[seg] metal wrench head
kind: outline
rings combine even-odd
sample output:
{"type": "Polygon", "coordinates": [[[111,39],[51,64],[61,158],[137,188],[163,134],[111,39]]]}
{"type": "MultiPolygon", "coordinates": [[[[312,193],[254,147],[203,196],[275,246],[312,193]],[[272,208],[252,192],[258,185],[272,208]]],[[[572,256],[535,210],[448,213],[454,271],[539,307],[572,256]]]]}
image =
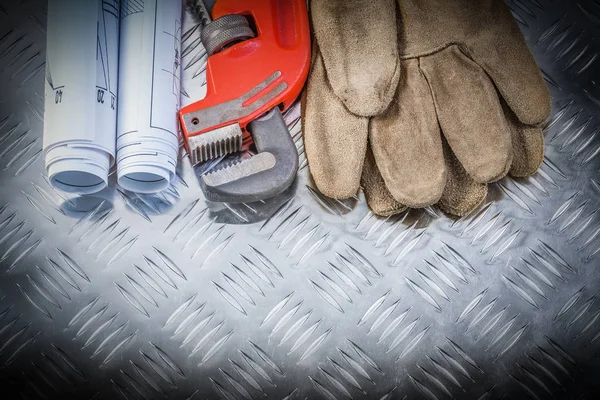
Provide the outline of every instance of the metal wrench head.
{"type": "Polygon", "coordinates": [[[274,108],[262,117],[250,123],[248,128],[253,137],[258,153],[257,155],[226,168],[206,174],[201,179],[200,185],[206,198],[211,201],[232,203],[251,202],[262,200],[278,195],[287,189],[294,181],[298,167],[298,152],[278,108],[274,108]]]}

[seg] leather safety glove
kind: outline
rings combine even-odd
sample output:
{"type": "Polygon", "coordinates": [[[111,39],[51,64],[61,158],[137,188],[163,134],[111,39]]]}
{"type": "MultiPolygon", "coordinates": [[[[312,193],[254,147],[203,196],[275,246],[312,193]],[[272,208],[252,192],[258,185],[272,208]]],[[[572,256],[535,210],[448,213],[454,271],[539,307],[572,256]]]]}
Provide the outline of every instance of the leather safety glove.
{"type": "Polygon", "coordinates": [[[354,195],[362,183],[367,201],[376,214],[389,215],[402,211],[405,206],[422,207],[438,203],[443,210],[455,215],[464,215],[478,206],[487,194],[487,184],[510,174],[518,177],[533,174],[543,160],[543,136],[540,126],[551,114],[550,97],[540,72],[512,15],[502,0],[397,0],[372,1],[358,0],[312,0],[311,15],[315,38],[313,61],[303,104],[303,123],[305,147],[311,173],[319,190],[331,198],[346,198],[354,195]]]}

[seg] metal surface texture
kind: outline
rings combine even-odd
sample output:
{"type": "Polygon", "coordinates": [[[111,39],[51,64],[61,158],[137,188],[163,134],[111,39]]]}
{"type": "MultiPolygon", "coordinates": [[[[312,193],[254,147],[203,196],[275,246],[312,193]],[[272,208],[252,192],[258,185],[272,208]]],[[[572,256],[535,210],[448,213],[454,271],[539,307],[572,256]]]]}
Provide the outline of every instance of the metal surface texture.
{"type": "MultiPolygon", "coordinates": [[[[264,203],[214,206],[203,200],[197,174],[182,151],[177,181],[159,195],[138,195],[116,188],[114,173],[109,188],[95,195],[73,196],[53,190],[43,172],[42,133],[46,4],[39,0],[0,1],[0,232],[0,377],[2,391],[24,399],[143,399],[166,398],[191,399],[341,399],[348,398],[407,399],[598,398],[600,334],[600,119],[599,1],[508,0],[542,69],[553,96],[554,114],[546,130],[546,159],[538,175],[522,180],[505,179],[493,186],[487,203],[471,216],[453,221],[434,208],[382,220],[369,212],[362,198],[341,202],[325,199],[311,186],[298,123],[291,113],[286,116],[301,157],[298,182],[283,196],[264,203]]],[[[184,93],[203,85],[203,54],[198,31],[188,20],[183,40],[184,93]]]]}

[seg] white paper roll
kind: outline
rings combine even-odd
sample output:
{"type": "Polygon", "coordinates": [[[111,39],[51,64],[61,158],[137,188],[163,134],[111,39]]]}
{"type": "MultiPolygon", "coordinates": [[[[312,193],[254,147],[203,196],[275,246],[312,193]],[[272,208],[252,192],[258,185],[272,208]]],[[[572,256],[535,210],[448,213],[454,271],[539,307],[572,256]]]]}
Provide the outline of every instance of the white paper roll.
{"type": "Polygon", "coordinates": [[[48,0],[45,106],[43,141],[46,171],[52,185],[68,192],[88,194],[98,191],[107,185],[109,168],[114,162],[115,153],[118,70],[119,0],[48,0]]]}
{"type": "Polygon", "coordinates": [[[122,0],[121,10],[119,84],[121,95],[118,108],[117,149],[117,177],[119,185],[125,189],[142,193],[153,193],[166,189],[175,175],[179,142],[178,135],[179,128],[177,116],[180,99],[180,49],[182,0],[122,0]]]}

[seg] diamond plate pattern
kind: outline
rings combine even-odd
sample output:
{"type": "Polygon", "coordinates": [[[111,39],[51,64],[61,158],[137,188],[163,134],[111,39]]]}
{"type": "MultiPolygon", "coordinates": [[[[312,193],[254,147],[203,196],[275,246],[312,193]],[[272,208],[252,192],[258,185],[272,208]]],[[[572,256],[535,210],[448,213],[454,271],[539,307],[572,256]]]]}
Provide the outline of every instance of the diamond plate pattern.
{"type": "MultiPolygon", "coordinates": [[[[546,128],[546,159],[537,175],[524,179],[506,179],[492,186],[487,202],[471,215],[453,221],[433,207],[387,218],[376,217],[367,209],[361,195],[341,202],[323,197],[310,182],[302,141],[298,106],[284,115],[300,154],[300,175],[295,185],[280,197],[262,203],[218,206],[206,203],[198,186],[198,176],[216,166],[214,162],[192,170],[182,148],[176,181],[164,192],[151,196],[119,190],[112,175],[110,187],[96,195],[74,196],[52,189],[43,173],[42,144],[45,7],[43,0],[0,1],[0,264],[4,274],[0,284],[0,382],[22,398],[135,399],[173,398],[188,399],[352,399],[356,398],[405,399],[597,398],[600,345],[600,174],[600,90],[599,59],[600,5],[597,0],[507,0],[541,67],[553,97],[554,113],[546,128]]],[[[186,13],[182,52],[183,83],[182,98],[186,103],[205,94],[205,54],[200,42],[198,24],[186,13]]],[[[250,143],[244,143],[245,156],[251,155],[250,143]]]]}

